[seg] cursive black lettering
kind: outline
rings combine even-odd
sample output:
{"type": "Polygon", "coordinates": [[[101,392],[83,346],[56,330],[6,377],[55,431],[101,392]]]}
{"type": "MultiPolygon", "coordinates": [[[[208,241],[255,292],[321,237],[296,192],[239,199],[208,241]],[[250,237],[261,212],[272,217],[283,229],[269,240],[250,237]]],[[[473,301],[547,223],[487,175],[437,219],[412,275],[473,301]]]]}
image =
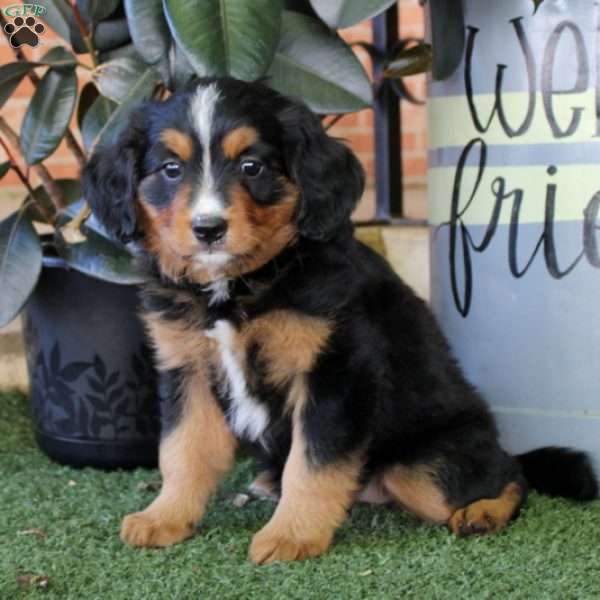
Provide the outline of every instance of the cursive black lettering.
{"type": "Polygon", "coordinates": [[[561,128],[556,118],[553,107],[553,96],[580,93],[584,92],[588,87],[589,81],[589,68],[587,54],[582,33],[575,23],[568,21],[563,21],[554,28],[547,42],[542,63],[541,88],[543,103],[547,119],[554,137],[561,138],[573,135],[579,126],[584,106],[572,107],[572,117],[566,128],[561,128]],[[575,85],[570,89],[564,90],[555,90],[553,84],[553,74],[557,48],[564,31],[571,32],[575,44],[577,65],[575,85]]]}
{"type": "Polygon", "coordinates": [[[532,50],[521,22],[522,16],[511,20],[518,42],[524,57],[528,84],[528,104],[526,113],[520,125],[514,129],[509,123],[504,110],[502,98],[502,90],[505,70],[508,66],[498,63],[496,72],[494,98],[494,105],[485,125],[480,119],[475,105],[473,88],[472,71],[473,55],[476,37],[479,29],[469,26],[467,36],[465,66],[465,84],[466,96],[472,121],[475,127],[479,133],[484,133],[489,129],[496,113],[503,130],[508,137],[515,137],[524,135],[530,127],[534,117],[536,100],[536,65],[532,50]]]}
{"type": "Polygon", "coordinates": [[[584,248],[585,256],[591,266],[600,267],[600,254],[598,246],[598,242],[597,233],[600,229],[600,225],[598,225],[598,219],[600,208],[600,190],[594,194],[584,212],[583,232],[584,248]]]}

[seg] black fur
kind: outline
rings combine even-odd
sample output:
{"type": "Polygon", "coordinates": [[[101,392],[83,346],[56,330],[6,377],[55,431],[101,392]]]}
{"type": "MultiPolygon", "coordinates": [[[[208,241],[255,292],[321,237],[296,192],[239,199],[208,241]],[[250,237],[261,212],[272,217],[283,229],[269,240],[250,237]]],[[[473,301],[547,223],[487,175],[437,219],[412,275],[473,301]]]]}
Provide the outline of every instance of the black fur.
{"type": "Polygon", "coordinates": [[[146,142],[144,110],[140,109],[132,115],[130,125],[120,135],[116,144],[106,148],[97,149],[92,155],[88,164],[84,170],[82,179],[84,196],[97,217],[111,234],[124,243],[134,240],[137,236],[137,220],[135,200],[140,179],[140,157],[146,142]]]}
{"type": "Polygon", "coordinates": [[[161,436],[166,436],[180,420],[182,411],[182,396],[185,391],[185,383],[187,374],[184,368],[161,371],[159,377],[159,389],[161,424],[161,436]]]}
{"type": "Polygon", "coordinates": [[[364,186],[364,172],[355,155],[342,143],[326,134],[320,120],[304,106],[293,104],[279,113],[279,119],[283,127],[285,150],[289,170],[295,180],[300,186],[302,196],[299,218],[299,229],[306,238],[317,240],[328,240],[338,225],[348,220],[363,192],[364,186]]]}
{"type": "Polygon", "coordinates": [[[557,447],[545,447],[517,456],[525,476],[532,488],[543,494],[568,498],[578,501],[589,501],[598,497],[598,482],[596,478],[588,456],[584,453],[573,449],[557,447]]]}

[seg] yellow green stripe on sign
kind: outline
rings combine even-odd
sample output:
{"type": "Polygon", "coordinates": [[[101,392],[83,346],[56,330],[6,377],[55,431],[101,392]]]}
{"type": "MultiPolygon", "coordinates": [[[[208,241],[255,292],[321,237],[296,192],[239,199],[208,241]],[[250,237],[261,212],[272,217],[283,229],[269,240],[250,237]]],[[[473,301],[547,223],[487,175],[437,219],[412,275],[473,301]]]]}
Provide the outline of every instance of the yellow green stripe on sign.
{"type": "Polygon", "coordinates": [[[570,221],[583,219],[583,212],[593,195],[600,190],[600,167],[596,164],[558,166],[554,175],[549,175],[547,166],[486,166],[472,201],[468,204],[476,183],[478,168],[469,166],[460,171],[455,167],[434,168],[429,170],[428,178],[429,192],[429,221],[434,225],[446,222],[450,217],[451,203],[456,177],[460,177],[460,186],[458,190],[458,210],[463,212],[460,220],[467,225],[488,224],[498,196],[512,194],[502,201],[499,224],[509,224],[515,198],[514,191],[523,195],[518,217],[521,223],[544,222],[548,190],[555,186],[555,206],[554,221],[570,221]]]}
{"type": "MultiPolygon", "coordinates": [[[[545,108],[541,92],[535,93],[534,98],[531,125],[520,135],[509,137],[502,127],[496,111],[487,130],[483,132],[478,131],[474,123],[466,96],[433,97],[428,100],[428,127],[430,149],[464,145],[466,139],[470,137],[483,137],[487,143],[497,145],[504,144],[513,145],[546,143],[550,142],[558,144],[598,140],[595,107],[595,90],[589,89],[584,92],[552,95],[551,108],[545,108]],[[572,123],[576,126],[572,134],[564,137],[554,137],[549,115],[562,131],[566,131],[572,123]]],[[[502,105],[507,121],[514,130],[524,122],[528,111],[529,94],[525,92],[504,92],[502,96],[502,105]]],[[[494,106],[495,94],[481,94],[473,96],[473,102],[479,121],[486,127],[494,106]]]]}

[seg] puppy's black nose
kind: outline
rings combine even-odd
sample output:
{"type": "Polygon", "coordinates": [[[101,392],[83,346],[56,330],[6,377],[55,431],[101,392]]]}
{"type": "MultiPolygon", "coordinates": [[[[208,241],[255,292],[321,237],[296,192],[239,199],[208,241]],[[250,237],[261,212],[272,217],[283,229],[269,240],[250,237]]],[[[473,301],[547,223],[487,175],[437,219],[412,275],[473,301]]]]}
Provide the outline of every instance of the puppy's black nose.
{"type": "Polygon", "coordinates": [[[192,222],[192,229],[195,236],[198,240],[209,244],[220,240],[224,235],[227,229],[227,222],[222,218],[218,216],[205,215],[195,217],[192,222]]]}

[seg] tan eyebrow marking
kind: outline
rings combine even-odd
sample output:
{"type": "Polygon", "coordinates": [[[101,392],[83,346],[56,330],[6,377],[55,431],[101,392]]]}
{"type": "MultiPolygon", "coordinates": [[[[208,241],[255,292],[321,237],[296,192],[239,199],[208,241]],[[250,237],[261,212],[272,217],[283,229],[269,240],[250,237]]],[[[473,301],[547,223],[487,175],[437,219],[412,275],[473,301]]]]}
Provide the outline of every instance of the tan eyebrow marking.
{"type": "Polygon", "coordinates": [[[245,150],[259,139],[258,131],[254,128],[249,126],[241,126],[232,130],[225,135],[222,141],[222,146],[224,154],[228,159],[235,159],[245,150]]]}
{"type": "Polygon", "coordinates": [[[165,145],[170,150],[179,156],[182,160],[187,161],[191,158],[193,151],[193,143],[191,138],[186,134],[175,129],[169,128],[161,132],[160,139],[165,145]]]}

